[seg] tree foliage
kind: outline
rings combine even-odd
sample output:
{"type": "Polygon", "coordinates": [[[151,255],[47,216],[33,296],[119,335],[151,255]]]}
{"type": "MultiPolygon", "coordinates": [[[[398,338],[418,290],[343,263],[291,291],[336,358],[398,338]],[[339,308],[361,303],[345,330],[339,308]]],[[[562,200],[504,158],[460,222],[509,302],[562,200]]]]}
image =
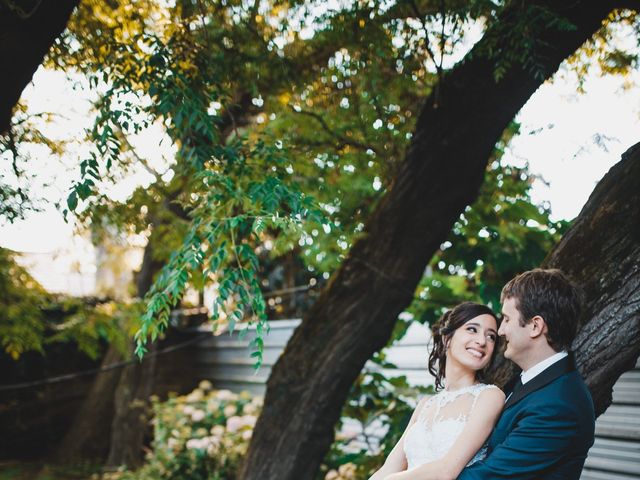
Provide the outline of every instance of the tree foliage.
{"type": "Polygon", "coordinates": [[[46,291],[29,275],[25,269],[17,264],[7,249],[0,249],[0,303],[0,330],[3,350],[16,360],[25,351],[34,350],[42,352],[42,335],[45,328],[41,310],[46,300],[46,291]]]}
{"type": "MultiPolygon", "coordinates": [[[[215,319],[220,311],[232,326],[248,315],[264,328],[265,304],[261,294],[260,251],[274,259],[295,249],[310,275],[327,278],[337,268],[390,183],[410,140],[421,100],[437,90],[444,74],[469,46],[469,26],[493,26],[502,7],[488,1],[431,3],[427,2],[355,2],[333,9],[302,2],[178,2],[172,7],[142,0],[130,3],[82,2],[64,35],[57,40],[47,60],[48,67],[84,73],[96,95],[96,123],[85,133],[95,147],[79,164],[79,179],[68,194],[67,207],[96,233],[113,229],[146,235],[155,246],[154,256],[168,264],[148,298],[148,308],[138,335],[138,353],[143,355],[145,342],[166,328],[169,310],[178,305],[187,286],[214,282],[221,287],[217,301],[209,307],[215,319]],[[158,127],[176,155],[159,167],[137,151],[134,140],[158,127]],[[111,200],[108,186],[144,169],[153,177],[123,202],[111,200]]],[[[525,264],[533,265],[550,243],[541,230],[556,229],[541,212],[502,190],[504,176],[518,177],[518,170],[501,166],[488,171],[496,180],[486,186],[486,209],[509,205],[486,221],[472,214],[463,216],[419,289],[437,304],[439,296],[463,295],[469,287],[487,301],[496,301],[495,288],[464,277],[476,272],[497,282],[525,264]],[[500,241],[502,252],[491,253],[488,243],[500,241]],[[530,222],[516,228],[511,220],[530,222]]],[[[498,58],[496,78],[513,62],[529,62],[535,71],[535,24],[570,30],[573,26],[542,7],[532,6],[528,13],[501,27],[514,36],[509,49],[487,41],[487,56],[498,58]]],[[[571,65],[585,65],[592,58],[619,71],[634,64],[634,57],[604,43],[618,24],[637,29],[636,14],[623,11],[613,13],[609,24],[571,65]]],[[[17,199],[27,197],[22,188],[5,188],[7,216],[20,216],[17,199]]],[[[25,137],[17,143],[35,141],[25,137]]],[[[429,308],[431,318],[439,312],[429,308]]]]}
{"type": "Polygon", "coordinates": [[[122,351],[126,350],[127,329],[131,329],[135,320],[140,314],[139,308],[117,304],[113,302],[91,302],[48,293],[15,259],[15,254],[9,250],[0,248],[0,335],[3,350],[16,361],[26,352],[37,352],[44,355],[47,345],[55,343],[72,343],[82,352],[95,360],[102,353],[105,343],[112,343],[122,351]]]}
{"type": "MultiPolygon", "coordinates": [[[[259,334],[253,346],[257,366],[262,361],[262,334],[267,330],[264,292],[270,285],[265,269],[290,255],[304,272],[303,280],[328,281],[363,234],[365,225],[386,192],[390,192],[412,138],[422,101],[429,96],[437,110],[447,75],[475,40],[470,31],[494,32],[474,54],[492,60],[494,81],[501,81],[513,65],[521,65],[537,79],[546,76],[538,36],[539,30],[572,31],[574,25],[537,2],[515,17],[501,16],[513,2],[471,1],[345,2],[334,8],[311,2],[180,1],[169,4],[148,1],[100,3],[90,0],[81,3],[68,28],[48,56],[47,67],[85,74],[95,99],[95,118],[85,134],[93,149],[78,161],[77,180],[67,194],[66,216],[78,218],[97,238],[112,233],[145,235],[155,261],[164,266],[147,294],[136,337],[138,355],[168,327],[170,310],[180,305],[189,286],[201,290],[207,283],[216,286],[217,297],[209,307],[213,319],[225,322],[232,331],[240,321],[256,322],[259,334]],[[148,179],[124,201],[113,199],[112,187],[144,171],[148,179]],[[144,155],[136,145],[151,132],[155,142],[171,145],[169,157],[144,155]]],[[[517,272],[538,265],[567,226],[550,220],[548,206],[533,205],[529,196],[531,177],[526,169],[505,165],[501,156],[518,125],[511,125],[494,151],[478,201],[464,212],[428,266],[405,317],[431,323],[443,310],[465,298],[497,306],[500,286],[517,272]]],[[[638,29],[636,13],[618,10],[592,40],[567,64],[581,76],[590,62],[598,62],[605,73],[623,72],[637,63],[635,55],[605,42],[619,28],[638,29]]],[[[20,199],[27,199],[22,187],[10,186],[0,196],[8,218],[21,216],[20,199]]],[[[20,115],[15,116],[13,134],[4,145],[12,148],[15,177],[24,175],[16,169],[15,142],[45,141],[43,135],[17,137],[20,115]]],[[[353,392],[376,391],[382,383],[356,383],[353,392]]],[[[394,339],[401,335],[407,324],[399,321],[394,339]]],[[[455,129],[466,120],[458,119],[446,128],[455,129]]]]}

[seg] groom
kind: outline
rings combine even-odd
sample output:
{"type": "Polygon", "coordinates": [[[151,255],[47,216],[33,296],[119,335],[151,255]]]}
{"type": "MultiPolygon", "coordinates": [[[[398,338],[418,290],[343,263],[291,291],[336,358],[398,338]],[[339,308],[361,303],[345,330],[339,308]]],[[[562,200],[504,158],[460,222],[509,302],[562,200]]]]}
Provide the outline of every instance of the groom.
{"type": "Polygon", "coordinates": [[[558,270],[535,269],[519,275],[506,284],[501,295],[503,319],[498,333],[506,340],[505,357],[516,363],[523,370],[513,387],[506,390],[507,396],[503,412],[489,440],[489,453],[486,459],[463,470],[457,480],[486,479],[579,479],[588,451],[593,443],[595,417],[591,396],[575,366],[573,356],[568,350],[575,336],[580,309],[580,296],[574,285],[558,270]]]}

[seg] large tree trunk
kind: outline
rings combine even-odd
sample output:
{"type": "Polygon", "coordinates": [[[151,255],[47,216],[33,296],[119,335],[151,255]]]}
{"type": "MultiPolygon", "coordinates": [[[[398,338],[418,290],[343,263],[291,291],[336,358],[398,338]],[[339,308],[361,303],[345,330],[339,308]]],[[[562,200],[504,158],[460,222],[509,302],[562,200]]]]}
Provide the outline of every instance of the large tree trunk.
{"type": "MultiPolygon", "coordinates": [[[[156,363],[156,357],[150,354],[140,363],[135,363],[122,368],[100,373],[81,407],[55,453],[56,460],[65,463],[87,459],[102,461],[107,458],[106,466],[138,465],[143,457],[142,447],[145,434],[148,429],[147,411],[149,398],[152,392],[156,363]]],[[[154,275],[161,269],[162,263],[154,260],[151,238],[144,253],[141,269],[136,275],[137,294],[142,298],[151,287],[154,275]]],[[[122,361],[124,356],[111,344],[102,362],[103,366],[122,361]]],[[[133,357],[133,344],[128,356],[133,357]]],[[[152,353],[156,348],[155,342],[150,349],[152,353]]]]}
{"type": "MultiPolygon", "coordinates": [[[[113,410],[114,399],[112,393],[116,387],[121,373],[120,369],[112,369],[98,374],[85,400],[75,416],[71,426],[56,449],[53,456],[58,463],[71,463],[81,460],[101,460],[105,458],[109,450],[110,426],[110,414],[113,410]]],[[[104,357],[101,366],[105,366],[122,361],[122,356],[116,349],[110,348],[104,357]]]]}
{"type": "Polygon", "coordinates": [[[598,416],[611,404],[612,387],[622,373],[633,367],[640,353],[640,187],[640,142],[625,153],[621,162],[614,166],[599,183],[570,229],[545,262],[545,266],[560,268],[574,278],[584,289],[586,296],[586,306],[583,318],[583,326],[573,344],[578,365],[592,394],[598,416]]]}
{"type": "Polygon", "coordinates": [[[551,9],[568,18],[577,27],[570,31],[549,29],[539,32],[536,52],[539,63],[537,72],[518,64],[511,64],[499,81],[494,80],[495,61],[487,58],[487,49],[509,48],[506,39],[516,18],[534,2],[514,2],[473,50],[464,62],[446,75],[438,89],[438,98],[429,98],[419,118],[411,147],[395,181],[366,226],[364,236],[358,240],[320,298],[295,332],[273,370],[268,382],[263,411],[257,424],[241,476],[245,480],[291,480],[312,479],[333,439],[333,430],[350,387],[367,360],[388,341],[398,314],[409,304],[426,265],[466,206],[475,201],[491,151],[504,129],[545,78],[557,70],[559,64],[595,32],[612,9],[611,2],[545,2],[551,9]]]}
{"type": "Polygon", "coordinates": [[[9,129],[12,111],[19,98],[56,38],[63,32],[74,9],[80,0],[58,0],[24,1],[14,0],[0,3],[0,65],[3,73],[0,77],[0,135],[9,129]]]}
{"type": "MultiPolygon", "coordinates": [[[[143,458],[143,444],[145,436],[149,428],[149,398],[153,391],[156,366],[156,355],[147,355],[142,362],[136,362],[124,368],[115,391],[115,410],[112,424],[109,454],[106,463],[107,467],[117,467],[124,465],[131,467],[139,466],[143,458]]],[[[162,267],[164,263],[155,260],[151,237],[144,251],[142,266],[136,277],[136,284],[138,297],[143,298],[152,286],[154,276],[162,267]]],[[[150,346],[149,353],[153,353],[157,348],[157,342],[150,346]]],[[[133,357],[134,351],[132,343],[129,354],[133,357]]]]}
{"type": "MultiPolygon", "coordinates": [[[[156,355],[149,355],[140,363],[135,363],[125,367],[119,379],[114,398],[115,407],[113,421],[111,427],[110,446],[106,467],[117,467],[124,465],[131,467],[137,467],[141,465],[143,458],[143,445],[145,437],[149,435],[149,398],[153,392],[157,359],[156,355]]],[[[158,347],[156,342],[150,348],[149,353],[154,353],[158,347]]],[[[133,355],[133,348],[129,354],[133,355]]]]}

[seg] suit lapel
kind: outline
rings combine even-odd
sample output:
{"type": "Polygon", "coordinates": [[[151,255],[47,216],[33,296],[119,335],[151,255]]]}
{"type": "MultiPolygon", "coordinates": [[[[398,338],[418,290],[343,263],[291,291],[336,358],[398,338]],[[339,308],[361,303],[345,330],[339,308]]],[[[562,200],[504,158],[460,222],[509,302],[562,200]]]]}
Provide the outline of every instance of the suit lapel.
{"type": "Polygon", "coordinates": [[[575,363],[572,352],[566,357],[553,364],[524,385],[510,396],[505,404],[504,409],[508,408],[516,403],[527,395],[543,387],[565,374],[575,370],[575,363]]]}

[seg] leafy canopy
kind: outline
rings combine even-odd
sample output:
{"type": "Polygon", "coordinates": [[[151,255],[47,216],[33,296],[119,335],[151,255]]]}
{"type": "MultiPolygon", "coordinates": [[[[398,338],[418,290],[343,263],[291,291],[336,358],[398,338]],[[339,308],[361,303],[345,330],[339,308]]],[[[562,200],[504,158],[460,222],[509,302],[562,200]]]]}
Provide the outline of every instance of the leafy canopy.
{"type": "MultiPolygon", "coordinates": [[[[126,3],[82,2],[70,25],[49,55],[47,66],[86,75],[95,94],[95,123],[85,132],[94,149],[79,162],[78,180],[68,194],[67,206],[97,237],[115,231],[145,235],[155,263],[163,266],[152,288],[138,291],[148,304],[137,335],[137,353],[143,355],[147,339],[153,340],[167,327],[170,310],[180,304],[187,288],[215,283],[218,295],[210,308],[214,319],[224,320],[231,330],[243,319],[255,323],[260,333],[266,329],[265,281],[259,268],[291,251],[310,275],[324,281],[337,269],[392,181],[408,145],[423,98],[436,93],[442,77],[471,46],[470,26],[485,28],[493,24],[504,4],[483,0],[468,2],[343,2],[336,10],[311,2],[178,1],[173,4],[140,0],[126,3]],[[174,154],[161,165],[137,151],[136,140],[154,129],[162,131],[162,141],[171,143],[174,154]],[[152,179],[123,202],[112,199],[108,188],[138,171],[147,171],[152,179]]],[[[417,318],[432,320],[444,307],[463,298],[477,298],[495,305],[500,283],[514,272],[537,264],[563,228],[548,219],[548,210],[530,204],[527,170],[504,166],[497,151],[479,201],[464,214],[432,262],[409,310],[417,318]]],[[[484,54],[500,56],[502,68],[527,58],[536,69],[532,25],[554,23],[558,29],[572,28],[565,20],[535,9],[511,27],[515,41],[509,55],[503,55],[499,45],[484,54]]],[[[637,61],[633,55],[612,48],[604,55],[596,40],[568,64],[573,67],[595,57],[613,73],[637,61]]],[[[635,13],[616,12],[598,36],[606,39],[618,25],[638,28],[635,13]]],[[[260,364],[261,335],[253,348],[260,364]]],[[[24,194],[19,190],[6,190],[10,199],[24,194]]],[[[21,214],[7,201],[9,215],[21,214]]],[[[504,149],[513,130],[497,148],[504,149]]]]}

